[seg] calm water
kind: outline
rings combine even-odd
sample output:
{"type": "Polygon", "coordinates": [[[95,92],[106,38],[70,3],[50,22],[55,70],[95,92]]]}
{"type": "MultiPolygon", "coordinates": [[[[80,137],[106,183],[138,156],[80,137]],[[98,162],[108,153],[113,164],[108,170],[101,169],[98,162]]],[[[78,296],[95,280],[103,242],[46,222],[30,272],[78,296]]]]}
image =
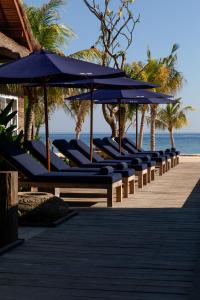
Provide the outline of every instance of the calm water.
{"type": "MultiPolygon", "coordinates": [[[[182,154],[191,154],[200,153],[200,133],[177,133],[179,134],[175,134],[175,140],[176,148],[181,151],[182,154]]],[[[168,134],[157,134],[156,137],[156,148],[159,149],[163,149],[168,148],[170,147],[169,136],[168,134]]],[[[53,142],[54,139],[59,139],[63,138],[69,140],[76,137],[75,136],[74,134],[55,133],[57,134],[50,134],[50,138],[53,142]]],[[[144,136],[143,147],[144,149],[149,150],[149,134],[145,134],[144,136]]],[[[89,134],[82,134],[80,138],[88,144],[89,144],[89,134]]],[[[99,137],[101,138],[105,136],[109,136],[108,132],[104,134],[102,133],[98,134],[94,134],[94,137],[99,137]]],[[[135,135],[133,134],[128,134],[128,137],[135,139],[135,135]]],[[[44,134],[41,134],[41,139],[44,140],[44,134]]]]}

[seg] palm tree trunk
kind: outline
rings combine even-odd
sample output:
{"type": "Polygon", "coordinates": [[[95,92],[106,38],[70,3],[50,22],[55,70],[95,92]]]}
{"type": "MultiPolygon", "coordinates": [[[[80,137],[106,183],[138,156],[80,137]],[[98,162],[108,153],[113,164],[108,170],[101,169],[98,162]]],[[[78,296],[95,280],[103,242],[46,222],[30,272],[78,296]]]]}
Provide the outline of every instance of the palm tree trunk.
{"type": "Polygon", "coordinates": [[[25,121],[25,128],[24,137],[25,141],[30,140],[31,140],[32,134],[32,128],[34,116],[34,104],[30,101],[29,100],[26,112],[25,121]]]}
{"type": "Polygon", "coordinates": [[[145,117],[146,110],[142,110],[141,120],[140,124],[140,128],[139,143],[139,150],[142,146],[143,142],[144,129],[145,117]]]}
{"type": "Polygon", "coordinates": [[[155,127],[156,117],[156,113],[157,107],[156,107],[153,105],[151,105],[151,121],[150,136],[150,147],[151,151],[155,151],[156,147],[155,140],[155,127]]]}
{"type": "Polygon", "coordinates": [[[106,121],[109,125],[111,129],[112,133],[112,137],[115,138],[113,137],[117,137],[118,130],[117,129],[117,125],[113,116],[110,115],[106,108],[106,104],[103,104],[102,107],[103,114],[106,121]]]}
{"type": "Polygon", "coordinates": [[[30,88],[26,87],[26,91],[28,96],[28,103],[25,118],[25,124],[24,137],[25,141],[27,140],[31,140],[32,136],[32,130],[34,118],[34,109],[35,99],[32,93],[30,88]]]}
{"type": "Polygon", "coordinates": [[[173,134],[173,130],[170,130],[169,128],[170,140],[172,148],[175,148],[175,143],[173,134]]]}
{"type": "Polygon", "coordinates": [[[35,137],[38,138],[39,138],[39,134],[41,126],[41,123],[38,123],[35,127],[35,137]]]}

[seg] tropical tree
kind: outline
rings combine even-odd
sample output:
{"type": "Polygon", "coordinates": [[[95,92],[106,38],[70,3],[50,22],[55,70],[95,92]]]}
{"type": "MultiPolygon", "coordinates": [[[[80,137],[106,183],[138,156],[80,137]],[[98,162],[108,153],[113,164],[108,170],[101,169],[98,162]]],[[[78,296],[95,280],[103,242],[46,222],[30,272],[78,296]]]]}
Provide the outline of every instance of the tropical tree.
{"type": "MultiPolygon", "coordinates": [[[[49,0],[47,3],[43,4],[39,7],[31,6],[26,8],[27,13],[32,29],[34,35],[42,47],[55,52],[63,54],[61,51],[71,38],[76,36],[72,30],[67,26],[60,23],[59,9],[65,4],[65,0],[49,0]]],[[[75,91],[66,90],[54,89],[55,90],[50,89],[49,92],[48,107],[50,116],[54,111],[57,105],[61,105],[65,110],[69,112],[76,122],[76,126],[75,130],[78,137],[82,128],[83,123],[88,112],[88,103],[86,102],[80,103],[76,101],[72,103],[63,101],[65,95],[63,94],[70,95],[75,91]],[[80,109],[77,108],[80,104],[80,109]],[[54,99],[51,99],[53,95],[54,99]]],[[[29,99],[27,103],[25,134],[26,139],[31,139],[32,125],[35,121],[36,132],[36,136],[38,136],[40,128],[44,123],[44,106],[41,94],[39,90],[39,96],[37,97],[38,89],[36,93],[27,88],[26,93],[29,99]]],[[[68,56],[71,57],[88,61],[94,61],[97,63],[101,63],[102,53],[96,47],[92,46],[91,48],[82,50],[68,56]]]]}
{"type": "Polygon", "coordinates": [[[174,134],[174,129],[179,129],[187,125],[188,123],[187,117],[187,113],[194,110],[192,106],[182,106],[181,98],[180,98],[178,99],[177,99],[176,103],[171,104],[167,104],[165,108],[160,108],[157,114],[156,121],[156,128],[163,130],[167,130],[169,131],[171,146],[175,148],[175,144],[174,137],[173,132],[174,134]]]}
{"type": "MultiPolygon", "coordinates": [[[[94,46],[101,50],[101,58],[100,63],[105,66],[109,66],[114,67],[119,69],[123,69],[126,62],[126,54],[128,49],[133,41],[133,33],[136,25],[139,21],[139,16],[135,17],[133,14],[133,0],[90,0],[83,0],[87,7],[90,11],[96,18],[99,23],[100,31],[99,36],[94,46]]],[[[110,127],[112,131],[112,136],[115,137],[118,131],[118,112],[115,106],[107,104],[103,104],[102,107],[103,114],[106,121],[110,127]]],[[[127,105],[122,106],[122,131],[125,126],[126,122],[128,119],[128,112],[127,105]]]]}
{"type": "MultiPolygon", "coordinates": [[[[157,84],[161,87],[154,89],[154,91],[161,92],[168,94],[172,94],[174,95],[180,90],[183,85],[184,81],[183,75],[176,69],[178,44],[174,44],[171,51],[169,55],[163,58],[158,59],[152,58],[151,52],[148,48],[147,55],[147,63],[138,62],[134,62],[133,64],[126,66],[126,70],[130,75],[134,79],[139,79],[147,81],[156,84],[157,84]]],[[[150,114],[151,116],[149,124],[150,124],[150,146],[151,150],[155,150],[155,125],[158,107],[158,105],[150,105],[150,114]]],[[[142,145],[144,126],[145,115],[148,109],[148,106],[141,106],[141,113],[142,111],[140,130],[140,141],[139,146],[141,147],[142,145]]]]}
{"type": "Polygon", "coordinates": [[[65,0],[49,0],[48,2],[43,4],[39,7],[33,6],[26,6],[26,11],[34,36],[42,47],[51,51],[59,53],[61,52],[61,47],[65,46],[68,42],[70,38],[75,37],[74,32],[68,26],[59,23],[60,21],[59,9],[65,4],[65,0]]]}
{"type": "Polygon", "coordinates": [[[81,101],[77,100],[75,101],[69,101],[65,102],[63,108],[66,109],[64,110],[70,114],[70,116],[74,119],[76,126],[75,124],[75,129],[76,139],[78,139],[80,138],[80,134],[82,130],[82,127],[84,123],[86,117],[90,110],[90,101],[81,101]]]}
{"type": "MultiPolygon", "coordinates": [[[[66,2],[62,0],[49,0],[48,2],[43,4],[39,7],[31,6],[25,6],[26,11],[34,36],[39,43],[41,47],[59,53],[63,52],[61,50],[69,40],[71,38],[76,36],[71,29],[65,25],[59,23],[60,19],[59,10],[66,2]]],[[[38,100],[38,95],[30,89],[26,88],[25,92],[28,97],[26,114],[25,123],[25,139],[31,139],[33,121],[34,119],[34,110],[41,111],[42,115],[42,110],[38,108],[34,108],[40,104],[40,108],[42,108],[41,98],[40,95],[38,100]]],[[[56,104],[60,105],[63,101],[63,93],[61,94],[58,89],[53,91],[54,97],[53,103],[50,95],[48,101],[48,105],[51,111],[53,111],[56,104]],[[54,107],[50,107],[51,105],[54,107]],[[54,92],[57,91],[57,93],[54,92]]],[[[37,123],[37,116],[38,118],[38,122],[43,120],[42,116],[35,114],[37,123]]],[[[51,89],[49,96],[52,92],[51,89]]]]}

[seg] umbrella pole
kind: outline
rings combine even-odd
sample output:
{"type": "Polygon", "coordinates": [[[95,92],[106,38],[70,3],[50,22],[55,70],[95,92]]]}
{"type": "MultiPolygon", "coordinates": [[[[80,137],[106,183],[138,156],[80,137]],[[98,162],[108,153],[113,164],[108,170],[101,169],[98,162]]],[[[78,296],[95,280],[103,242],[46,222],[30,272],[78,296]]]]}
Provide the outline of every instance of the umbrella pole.
{"type": "Polygon", "coordinates": [[[122,136],[121,132],[122,134],[121,129],[121,101],[119,98],[118,102],[119,110],[119,151],[121,156],[122,148],[122,136]]]}
{"type": "Polygon", "coordinates": [[[92,163],[93,157],[93,86],[91,86],[90,95],[91,96],[90,101],[90,160],[92,163]]]}
{"type": "Polygon", "coordinates": [[[47,87],[45,83],[44,85],[44,101],[45,117],[45,124],[46,140],[46,149],[47,163],[47,167],[49,173],[50,171],[50,157],[49,140],[49,132],[48,115],[48,111],[47,94],[47,87]]]}
{"type": "Polygon", "coordinates": [[[138,151],[138,104],[136,104],[136,148],[138,151]]]}

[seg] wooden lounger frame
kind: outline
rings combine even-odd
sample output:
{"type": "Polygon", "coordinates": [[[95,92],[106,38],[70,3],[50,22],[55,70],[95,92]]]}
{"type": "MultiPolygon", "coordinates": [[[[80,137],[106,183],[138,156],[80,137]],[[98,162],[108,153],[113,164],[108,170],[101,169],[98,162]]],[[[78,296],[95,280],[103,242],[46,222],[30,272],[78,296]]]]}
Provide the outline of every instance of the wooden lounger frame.
{"type": "Polygon", "coordinates": [[[148,179],[148,183],[152,183],[150,182],[155,180],[155,166],[151,166],[153,167],[149,167],[148,170],[148,175],[147,173],[148,179]]]}
{"type": "Polygon", "coordinates": [[[159,170],[159,175],[162,176],[166,171],[166,161],[162,161],[160,162],[156,162],[156,168],[160,169],[159,170]]]}
{"type": "Polygon", "coordinates": [[[34,188],[35,191],[38,188],[44,188],[53,189],[56,196],[59,196],[60,192],[60,188],[82,188],[101,189],[105,189],[107,190],[106,194],[102,194],[102,198],[103,197],[107,198],[107,207],[111,207],[113,206],[114,198],[114,193],[116,190],[116,202],[121,202],[122,200],[122,180],[118,181],[114,183],[107,184],[103,184],[89,183],[91,184],[85,183],[61,183],[55,182],[57,183],[51,182],[52,183],[46,182],[37,182],[25,180],[19,182],[19,186],[26,188],[34,188]]]}
{"type": "Polygon", "coordinates": [[[143,185],[147,185],[148,179],[147,169],[140,171],[135,171],[135,173],[138,178],[138,188],[143,188],[143,185]]]}
{"type": "Polygon", "coordinates": [[[129,193],[130,194],[134,194],[135,192],[135,175],[133,175],[128,177],[124,177],[122,178],[123,186],[123,196],[124,198],[128,198],[129,193]]]}

